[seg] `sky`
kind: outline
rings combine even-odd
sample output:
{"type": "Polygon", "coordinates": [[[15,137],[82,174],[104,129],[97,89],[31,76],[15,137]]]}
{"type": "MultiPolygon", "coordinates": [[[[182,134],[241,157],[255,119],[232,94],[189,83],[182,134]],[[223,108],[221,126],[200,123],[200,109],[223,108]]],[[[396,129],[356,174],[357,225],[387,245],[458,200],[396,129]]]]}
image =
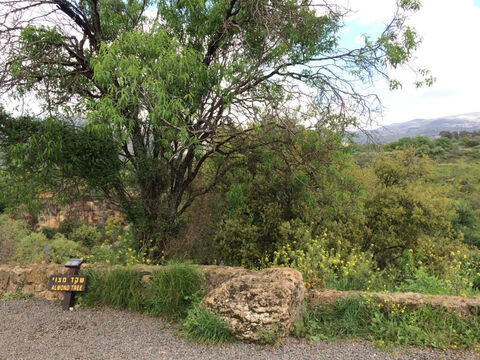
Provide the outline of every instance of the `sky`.
{"type": "MultiPolygon", "coordinates": [[[[437,80],[433,86],[416,89],[413,83],[416,79],[409,70],[396,71],[395,76],[403,81],[403,89],[395,91],[389,91],[384,81],[375,82],[375,91],[380,97],[385,108],[382,117],[376,120],[381,125],[421,118],[427,119],[480,111],[480,0],[422,0],[422,9],[411,18],[410,23],[423,40],[412,63],[416,67],[429,69],[437,80]]],[[[347,19],[347,39],[354,40],[364,33],[375,34],[388,20],[393,10],[394,0],[346,0],[351,8],[356,11],[347,19]]]]}

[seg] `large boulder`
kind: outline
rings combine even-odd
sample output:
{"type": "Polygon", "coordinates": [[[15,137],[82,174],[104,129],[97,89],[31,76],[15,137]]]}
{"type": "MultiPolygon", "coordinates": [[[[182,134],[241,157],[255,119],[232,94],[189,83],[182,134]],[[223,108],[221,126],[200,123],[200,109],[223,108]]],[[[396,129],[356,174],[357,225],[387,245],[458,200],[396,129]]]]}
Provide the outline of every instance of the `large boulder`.
{"type": "Polygon", "coordinates": [[[274,269],[266,269],[256,272],[241,273],[224,282],[217,288],[210,291],[204,298],[201,305],[206,308],[218,314],[228,325],[239,340],[257,342],[269,342],[281,340],[287,335],[292,324],[303,309],[305,290],[301,273],[295,270],[287,268],[276,268],[274,269]]]}
{"type": "Polygon", "coordinates": [[[221,266],[209,265],[205,265],[200,267],[203,274],[203,285],[204,289],[207,294],[211,291],[215,289],[220,287],[223,283],[233,278],[238,276],[248,274],[253,272],[239,267],[221,266]]]}

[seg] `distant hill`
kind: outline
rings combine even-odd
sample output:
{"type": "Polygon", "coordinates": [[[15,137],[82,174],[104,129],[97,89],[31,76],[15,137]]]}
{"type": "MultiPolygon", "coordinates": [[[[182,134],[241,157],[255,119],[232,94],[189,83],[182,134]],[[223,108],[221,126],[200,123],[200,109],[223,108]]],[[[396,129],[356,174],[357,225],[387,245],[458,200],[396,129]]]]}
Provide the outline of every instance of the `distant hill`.
{"type": "MultiPolygon", "coordinates": [[[[434,138],[438,136],[441,131],[476,131],[480,130],[480,111],[474,113],[470,113],[433,119],[417,119],[401,123],[396,123],[384,126],[370,131],[370,134],[376,143],[386,143],[398,140],[403,137],[409,137],[426,136],[430,138],[434,138]]],[[[355,141],[359,143],[368,143],[366,135],[362,134],[355,141]]]]}

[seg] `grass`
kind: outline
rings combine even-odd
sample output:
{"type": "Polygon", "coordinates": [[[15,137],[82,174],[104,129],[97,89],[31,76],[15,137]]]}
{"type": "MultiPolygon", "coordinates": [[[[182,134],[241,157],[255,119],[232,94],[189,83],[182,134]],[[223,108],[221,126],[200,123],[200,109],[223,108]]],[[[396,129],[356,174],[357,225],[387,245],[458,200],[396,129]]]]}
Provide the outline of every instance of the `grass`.
{"type": "Polygon", "coordinates": [[[14,299],[28,299],[33,297],[33,293],[23,294],[17,292],[17,293],[12,294],[10,293],[4,294],[0,299],[0,301],[6,301],[14,299]]]}
{"type": "Polygon", "coordinates": [[[403,305],[395,304],[382,304],[375,301],[360,299],[347,299],[331,307],[318,307],[307,311],[301,321],[297,321],[293,329],[295,336],[329,341],[346,338],[360,338],[375,342],[380,345],[412,345],[420,347],[463,349],[479,346],[480,338],[480,309],[477,315],[461,319],[454,313],[445,309],[437,309],[427,306],[423,306],[417,309],[410,309],[403,305]]]}
{"type": "Polygon", "coordinates": [[[87,306],[108,306],[113,308],[145,313],[155,316],[161,316],[173,320],[183,320],[183,328],[185,337],[201,343],[216,344],[231,342],[234,338],[227,325],[222,321],[220,317],[198,306],[202,295],[202,276],[196,268],[186,263],[174,263],[152,273],[151,281],[146,282],[142,281],[142,273],[136,270],[120,268],[108,271],[85,269],[81,273],[88,276],[87,292],[81,294],[78,303],[87,306]]]}
{"type": "Polygon", "coordinates": [[[146,287],[141,278],[141,273],[135,270],[118,268],[110,271],[102,271],[86,269],[81,273],[88,276],[87,291],[81,294],[78,301],[79,304],[89,306],[107,306],[118,309],[124,309],[137,312],[144,312],[147,306],[145,297],[146,287]]]}
{"type": "Polygon", "coordinates": [[[157,316],[163,316],[172,319],[179,319],[185,317],[189,308],[200,293],[202,288],[202,275],[191,265],[183,263],[174,263],[154,272],[150,282],[142,282],[142,272],[131,269],[120,268],[109,271],[103,271],[86,269],[81,272],[88,276],[88,290],[80,296],[79,303],[88,306],[108,306],[113,308],[145,313],[157,316]]]}
{"type": "Polygon", "coordinates": [[[156,271],[152,275],[152,279],[148,291],[149,313],[156,316],[165,316],[171,318],[182,318],[186,316],[188,310],[197,299],[201,296],[203,279],[199,271],[190,265],[185,263],[174,263],[164,268],[156,271]]]}
{"type": "Polygon", "coordinates": [[[218,344],[229,343],[235,341],[235,338],[226,324],[219,316],[211,312],[200,307],[198,303],[189,309],[187,316],[182,325],[185,337],[196,342],[206,344],[218,344]]]}

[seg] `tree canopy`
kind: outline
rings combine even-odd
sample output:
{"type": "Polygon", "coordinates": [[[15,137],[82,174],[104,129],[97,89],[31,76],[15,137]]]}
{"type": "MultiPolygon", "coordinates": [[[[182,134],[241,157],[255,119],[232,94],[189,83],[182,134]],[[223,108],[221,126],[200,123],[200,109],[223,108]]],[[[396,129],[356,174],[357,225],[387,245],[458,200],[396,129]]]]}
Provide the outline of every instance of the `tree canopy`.
{"type": "MultiPolygon", "coordinates": [[[[39,98],[48,117],[30,121],[26,138],[10,137],[7,130],[2,133],[12,169],[56,174],[61,179],[78,179],[120,205],[127,217],[137,227],[140,244],[147,247],[151,240],[165,241],[165,233],[197,197],[210,191],[231,167],[241,160],[238,153],[255,145],[255,135],[277,127],[295,129],[295,118],[317,126],[333,124],[342,130],[355,116],[368,115],[376,106],[376,97],[362,92],[359,85],[385,78],[393,89],[400,83],[389,76],[389,69],[407,64],[419,42],[414,30],[407,25],[408,15],[421,6],[417,0],[399,0],[391,21],[377,39],[365,38],[364,45],[354,49],[343,48],[340,36],[348,10],[331,1],[283,0],[157,0],[0,0],[0,91],[20,97],[32,94],[39,98]],[[200,184],[192,184],[208,163],[200,184]]],[[[16,119],[3,115],[3,130],[11,128],[16,119]]]]}

